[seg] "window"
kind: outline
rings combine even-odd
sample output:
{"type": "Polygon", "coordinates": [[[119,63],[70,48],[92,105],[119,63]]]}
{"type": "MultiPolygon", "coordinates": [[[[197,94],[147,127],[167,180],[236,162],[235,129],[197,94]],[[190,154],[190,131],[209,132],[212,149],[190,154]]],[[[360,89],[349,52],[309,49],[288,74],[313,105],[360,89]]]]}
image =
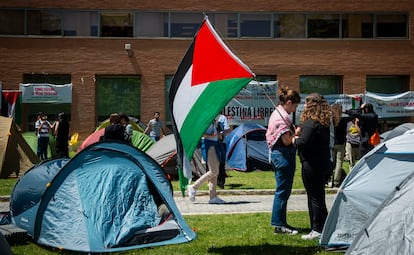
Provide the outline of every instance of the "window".
{"type": "Polygon", "coordinates": [[[168,24],[168,13],[145,12],[136,12],[136,21],[135,25],[136,31],[136,35],[139,37],[161,37],[168,36],[168,27],[164,27],[164,24],[168,24]]]}
{"type": "MultiPolygon", "coordinates": [[[[26,119],[26,126],[25,130],[34,131],[34,125],[37,116],[39,112],[44,112],[48,117],[49,121],[55,121],[57,118],[57,113],[64,112],[67,119],[70,121],[71,117],[71,104],[67,103],[61,104],[31,103],[30,107],[26,107],[26,115],[22,117],[26,119]]],[[[58,85],[68,84],[71,83],[71,74],[57,74],[53,75],[35,74],[23,74],[23,83],[46,83],[58,85]]]]}
{"type": "Polygon", "coordinates": [[[23,35],[25,34],[24,29],[24,11],[22,10],[0,10],[0,34],[3,35],[23,35]]]}
{"type": "Polygon", "coordinates": [[[269,14],[241,14],[240,17],[240,29],[241,37],[270,37],[271,35],[271,15],[269,14]]]}
{"type": "Polygon", "coordinates": [[[368,75],[366,78],[366,90],[370,92],[385,94],[394,94],[408,91],[410,90],[409,83],[410,77],[405,75],[399,76],[390,76],[372,75],[368,75]]]}
{"type": "Polygon", "coordinates": [[[376,15],[376,37],[398,37],[407,38],[408,36],[408,19],[407,15],[402,15],[396,14],[394,15],[376,15]]]}
{"type": "Polygon", "coordinates": [[[342,17],[342,37],[345,38],[373,38],[373,30],[374,26],[373,19],[373,15],[371,14],[343,14],[342,17]]]}
{"type": "Polygon", "coordinates": [[[203,14],[199,13],[171,13],[171,37],[194,37],[195,33],[199,30],[200,25],[204,18],[203,14]]]}
{"type": "Polygon", "coordinates": [[[61,14],[60,10],[29,10],[27,14],[28,24],[28,35],[62,35],[62,29],[61,25],[62,23],[61,14]]]}
{"type": "Polygon", "coordinates": [[[209,14],[209,19],[214,16],[214,26],[216,30],[222,37],[233,38],[238,36],[238,21],[237,14],[220,14],[217,13],[213,14],[209,14]]]}
{"type": "Polygon", "coordinates": [[[279,38],[305,38],[306,29],[306,18],[304,14],[274,14],[274,37],[279,38]]]}
{"type": "Polygon", "coordinates": [[[101,37],[133,37],[133,14],[129,12],[103,12],[100,17],[101,33],[101,37]]]}
{"type": "Polygon", "coordinates": [[[141,92],[140,77],[136,76],[96,76],[96,110],[97,124],[107,119],[111,113],[118,112],[123,112],[130,116],[140,119],[141,92]]]}
{"type": "Polygon", "coordinates": [[[342,94],[342,76],[307,76],[303,75],[305,76],[300,76],[299,80],[300,84],[300,93],[309,94],[314,92],[319,93],[323,95],[338,94],[342,94]]]}
{"type": "Polygon", "coordinates": [[[339,23],[340,19],[338,14],[311,14],[309,15],[308,16],[308,38],[339,38],[339,23]]]}
{"type": "Polygon", "coordinates": [[[63,36],[98,36],[98,12],[80,11],[67,11],[63,13],[63,36]]]}

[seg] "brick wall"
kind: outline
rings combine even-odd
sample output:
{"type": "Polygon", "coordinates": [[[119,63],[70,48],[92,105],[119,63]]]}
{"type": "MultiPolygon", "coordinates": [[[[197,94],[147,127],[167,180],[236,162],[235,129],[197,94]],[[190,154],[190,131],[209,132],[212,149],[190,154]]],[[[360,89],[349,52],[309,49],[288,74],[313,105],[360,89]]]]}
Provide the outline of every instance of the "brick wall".
{"type": "MultiPolygon", "coordinates": [[[[79,132],[83,140],[95,127],[95,75],[103,74],[120,75],[140,75],[142,80],[142,102],[141,111],[142,121],[146,123],[152,116],[154,111],[161,111],[161,118],[165,118],[165,75],[173,75],[192,39],[180,39],[92,38],[47,38],[25,37],[8,38],[0,37],[0,79],[4,89],[17,89],[25,73],[71,74],[73,86],[73,100],[71,112],[72,120],[71,126],[72,132],[79,132]],[[124,49],[124,43],[131,43],[134,55],[129,58],[124,49]]],[[[258,75],[276,75],[280,83],[299,90],[299,75],[343,75],[344,93],[351,94],[365,92],[365,75],[409,75],[411,79],[411,90],[414,90],[414,40],[254,40],[226,39],[225,41],[235,53],[242,60],[258,75]]],[[[303,5],[298,5],[291,1],[219,1],[210,3],[206,1],[124,1],[122,6],[112,6],[120,2],[106,1],[90,1],[24,1],[25,7],[45,7],[111,9],[147,9],[224,10],[233,10],[236,5],[238,11],[264,10],[269,11],[360,11],[411,11],[411,38],[413,38],[414,22],[412,1],[360,1],[356,4],[343,3],[343,1],[330,1],[328,6],[325,1],[308,1],[303,5]]],[[[2,1],[0,7],[10,6],[18,7],[21,3],[2,1]]]]}

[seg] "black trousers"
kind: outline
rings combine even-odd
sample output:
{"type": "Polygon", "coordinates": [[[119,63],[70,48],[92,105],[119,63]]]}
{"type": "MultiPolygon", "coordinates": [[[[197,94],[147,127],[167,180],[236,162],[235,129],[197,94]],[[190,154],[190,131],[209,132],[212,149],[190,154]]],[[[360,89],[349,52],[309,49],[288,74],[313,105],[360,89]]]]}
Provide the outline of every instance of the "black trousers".
{"type": "Polygon", "coordinates": [[[305,189],[307,193],[307,198],[311,228],[311,229],[320,233],[322,232],[324,225],[326,219],[328,214],[326,204],[325,197],[325,193],[326,169],[315,169],[305,160],[302,164],[302,178],[305,189]]]}

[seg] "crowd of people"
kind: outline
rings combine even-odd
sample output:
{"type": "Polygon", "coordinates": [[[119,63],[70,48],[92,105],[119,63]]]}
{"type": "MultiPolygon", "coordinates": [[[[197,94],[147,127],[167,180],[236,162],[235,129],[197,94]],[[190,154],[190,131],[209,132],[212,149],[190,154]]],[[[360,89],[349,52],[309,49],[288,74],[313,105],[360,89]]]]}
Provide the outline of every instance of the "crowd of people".
{"type": "MultiPolygon", "coordinates": [[[[361,156],[367,153],[375,146],[370,139],[378,130],[378,117],[371,104],[362,104],[360,109],[343,111],[342,105],[337,103],[330,105],[324,97],[317,93],[312,93],[306,96],[303,112],[300,117],[300,122],[296,126],[290,115],[295,112],[301,101],[300,94],[295,90],[280,86],[278,92],[279,104],[272,113],[269,119],[266,135],[266,140],[269,150],[269,160],[274,171],[275,181],[275,190],[270,224],[274,227],[274,234],[298,235],[298,230],[287,223],[287,205],[292,189],[296,166],[296,155],[300,158],[302,179],[307,196],[307,201],[311,231],[301,237],[306,240],[320,238],[328,214],[325,198],[325,187],[330,179],[333,187],[339,187],[346,176],[346,171],[342,168],[345,160],[349,161],[350,171],[361,156]]],[[[209,204],[226,204],[224,200],[218,196],[217,187],[224,188],[226,173],[225,163],[226,159],[225,153],[226,149],[225,138],[231,130],[226,116],[219,114],[203,134],[200,141],[200,148],[203,159],[206,164],[206,172],[193,183],[187,186],[188,197],[191,201],[195,202],[197,190],[207,182],[210,197],[209,204]]],[[[41,160],[47,159],[47,150],[50,132],[56,137],[56,151],[58,157],[68,157],[69,123],[66,119],[64,113],[59,113],[57,121],[51,124],[44,113],[39,113],[35,126],[38,142],[37,154],[41,160]]],[[[132,129],[128,116],[124,113],[112,113],[109,118],[109,124],[105,129],[102,140],[117,140],[131,143],[132,129]]],[[[149,121],[144,133],[148,135],[156,142],[166,135],[168,130],[160,119],[160,112],[154,112],[153,118],[149,121]]]]}

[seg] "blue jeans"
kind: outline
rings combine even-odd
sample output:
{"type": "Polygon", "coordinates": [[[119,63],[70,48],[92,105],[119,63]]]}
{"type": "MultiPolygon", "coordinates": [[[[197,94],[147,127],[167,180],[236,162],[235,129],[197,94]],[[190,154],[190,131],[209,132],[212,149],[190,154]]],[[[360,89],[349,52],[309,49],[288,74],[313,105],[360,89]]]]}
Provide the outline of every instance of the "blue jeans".
{"type": "Polygon", "coordinates": [[[48,155],[47,155],[48,153],[49,137],[39,137],[38,142],[38,150],[39,156],[41,160],[46,160],[48,155]]]}
{"type": "Polygon", "coordinates": [[[296,148],[292,146],[290,147],[279,147],[271,151],[271,162],[275,175],[276,183],[276,187],[273,204],[271,222],[271,226],[287,226],[286,213],[287,215],[287,203],[291,193],[296,165],[296,148]]]}

